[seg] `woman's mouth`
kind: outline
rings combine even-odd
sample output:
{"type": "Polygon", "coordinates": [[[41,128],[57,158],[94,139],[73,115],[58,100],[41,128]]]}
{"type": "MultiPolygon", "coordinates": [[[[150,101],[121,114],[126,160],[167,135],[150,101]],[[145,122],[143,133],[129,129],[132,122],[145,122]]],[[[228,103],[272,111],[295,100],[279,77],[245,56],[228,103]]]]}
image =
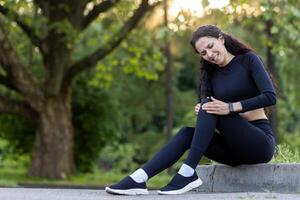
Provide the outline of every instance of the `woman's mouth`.
{"type": "Polygon", "coordinates": [[[218,56],[219,55],[215,55],[212,59],[212,61],[216,63],[218,56]]]}

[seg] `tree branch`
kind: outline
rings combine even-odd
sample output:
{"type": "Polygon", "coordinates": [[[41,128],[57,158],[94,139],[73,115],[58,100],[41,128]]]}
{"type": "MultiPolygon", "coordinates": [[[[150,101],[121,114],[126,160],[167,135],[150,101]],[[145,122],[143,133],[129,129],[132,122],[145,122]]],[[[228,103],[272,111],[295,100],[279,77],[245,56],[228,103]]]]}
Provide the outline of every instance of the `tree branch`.
{"type": "Polygon", "coordinates": [[[99,14],[106,12],[108,10],[118,3],[121,0],[106,0],[96,5],[95,5],[91,11],[84,17],[81,23],[81,28],[82,30],[86,28],[89,24],[97,18],[99,14]]]}
{"type": "Polygon", "coordinates": [[[6,71],[7,75],[10,79],[10,81],[17,89],[17,90],[21,92],[24,97],[30,104],[34,108],[38,110],[42,109],[42,101],[44,96],[36,81],[34,76],[28,71],[19,58],[16,52],[13,48],[7,37],[4,27],[1,20],[0,21],[0,61],[1,65],[5,66],[6,71]]]}
{"type": "Polygon", "coordinates": [[[92,68],[97,62],[98,61],[102,59],[108,54],[112,51],[123,41],[133,28],[137,26],[138,23],[141,19],[145,13],[153,9],[158,5],[160,4],[160,2],[149,5],[148,0],[142,0],[142,2],[138,8],[134,13],[132,17],[130,17],[119,31],[118,33],[113,36],[111,40],[107,42],[107,44],[100,48],[95,51],[89,55],[75,63],[70,67],[64,78],[64,82],[62,87],[62,91],[63,90],[67,89],[70,84],[75,76],[81,72],[88,69],[92,68]]]}
{"type": "Polygon", "coordinates": [[[26,117],[26,118],[31,119],[35,119],[37,114],[30,108],[26,102],[13,100],[7,97],[0,96],[0,113],[6,113],[15,114],[26,117]]]}
{"type": "Polygon", "coordinates": [[[23,31],[30,39],[34,45],[38,47],[42,50],[42,44],[41,40],[34,32],[33,28],[31,27],[23,21],[21,17],[15,12],[1,5],[0,6],[0,13],[1,13],[9,19],[10,19],[16,22],[18,25],[23,31]],[[9,17],[10,15],[11,17],[11,18],[9,17]]]}

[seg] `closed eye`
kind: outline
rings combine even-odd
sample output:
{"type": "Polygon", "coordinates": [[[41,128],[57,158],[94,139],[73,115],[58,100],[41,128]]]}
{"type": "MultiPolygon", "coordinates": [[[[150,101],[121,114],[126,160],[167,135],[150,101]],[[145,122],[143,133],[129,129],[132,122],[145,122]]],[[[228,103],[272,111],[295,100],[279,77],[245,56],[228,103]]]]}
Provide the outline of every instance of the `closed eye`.
{"type": "MultiPolygon", "coordinates": [[[[208,49],[209,49],[213,48],[214,44],[215,43],[210,43],[205,47],[208,49]]],[[[201,53],[201,56],[205,56],[206,55],[206,51],[204,49],[201,53]]]]}

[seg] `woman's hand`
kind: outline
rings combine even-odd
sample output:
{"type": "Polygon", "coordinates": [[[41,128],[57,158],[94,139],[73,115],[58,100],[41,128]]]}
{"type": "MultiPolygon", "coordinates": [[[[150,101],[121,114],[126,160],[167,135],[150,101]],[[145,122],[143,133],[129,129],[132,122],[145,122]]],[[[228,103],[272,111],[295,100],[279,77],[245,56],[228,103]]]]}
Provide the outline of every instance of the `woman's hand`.
{"type": "MultiPolygon", "coordinates": [[[[208,102],[202,105],[202,109],[207,111],[207,113],[219,115],[226,115],[230,113],[229,110],[228,103],[223,102],[214,98],[215,97],[211,97],[212,101],[213,100],[212,102],[208,102]]],[[[199,109],[198,110],[199,112],[199,109]]]]}
{"type": "Polygon", "coordinates": [[[197,104],[196,105],[194,111],[195,109],[195,115],[198,115],[199,109],[200,111],[201,104],[199,103],[197,104]]]}

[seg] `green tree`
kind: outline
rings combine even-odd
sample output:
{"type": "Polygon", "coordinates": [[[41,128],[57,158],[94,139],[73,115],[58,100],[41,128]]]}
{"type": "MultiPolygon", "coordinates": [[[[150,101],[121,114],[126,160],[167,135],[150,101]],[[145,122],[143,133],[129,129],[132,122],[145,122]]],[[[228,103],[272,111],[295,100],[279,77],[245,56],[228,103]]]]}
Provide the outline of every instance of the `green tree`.
{"type": "Polygon", "coordinates": [[[71,99],[71,83],[80,73],[93,67],[101,60],[115,49],[124,40],[131,30],[135,28],[146,12],[152,10],[158,3],[151,4],[146,0],[142,0],[133,13],[132,9],[124,13],[125,18],[131,11],[131,15],[110,37],[103,37],[102,44],[93,49],[89,49],[86,54],[79,58],[75,57],[76,43],[91,23],[97,19],[100,14],[106,16],[110,14],[110,10],[118,4],[119,0],[87,1],[89,0],[73,1],[66,0],[60,1],[41,0],[29,1],[0,1],[0,11],[2,15],[0,19],[0,57],[1,73],[0,82],[5,89],[14,93],[8,97],[2,94],[0,101],[0,109],[2,113],[10,113],[20,115],[32,120],[37,124],[35,139],[31,157],[30,175],[61,179],[73,173],[75,169],[74,158],[74,130],[72,122],[72,115],[70,103],[71,99]],[[35,52],[40,56],[41,61],[39,67],[43,69],[41,73],[37,75],[31,67],[23,60],[14,47],[7,33],[9,28],[19,27],[26,35],[34,47],[35,52]],[[36,21],[29,20],[36,12],[36,21]]]}
{"type": "MultiPolygon", "coordinates": [[[[122,119],[119,110],[119,105],[116,98],[112,96],[111,92],[91,83],[91,79],[94,75],[93,73],[88,71],[79,75],[73,83],[73,88],[77,88],[72,93],[72,101],[71,106],[73,115],[72,120],[74,127],[74,158],[77,169],[77,171],[84,172],[91,171],[103,147],[107,144],[118,139],[120,135],[120,124],[122,119]]],[[[3,154],[5,156],[29,154],[32,148],[35,134],[36,125],[29,120],[21,116],[6,114],[2,114],[0,117],[0,138],[4,138],[9,143],[8,147],[3,154]]]]}

